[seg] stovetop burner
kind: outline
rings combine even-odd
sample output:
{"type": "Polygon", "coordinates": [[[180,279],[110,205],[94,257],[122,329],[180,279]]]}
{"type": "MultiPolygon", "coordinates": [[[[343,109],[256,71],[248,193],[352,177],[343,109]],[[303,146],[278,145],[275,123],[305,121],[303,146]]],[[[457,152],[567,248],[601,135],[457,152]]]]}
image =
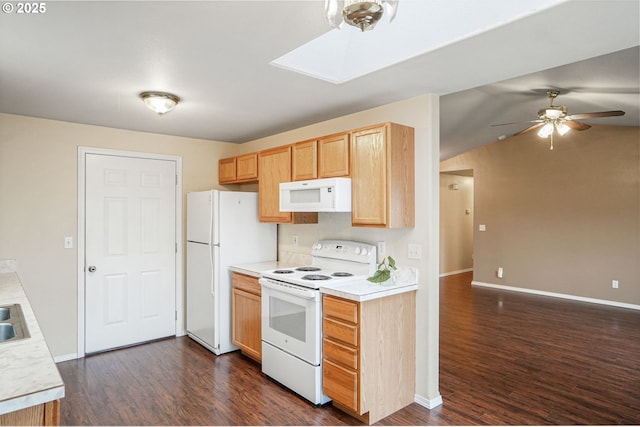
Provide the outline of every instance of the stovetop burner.
{"type": "Polygon", "coordinates": [[[350,277],[354,275],[352,273],[344,272],[336,272],[332,274],[332,276],[337,277],[350,277]]]}
{"type": "Polygon", "coordinates": [[[318,274],[309,274],[311,275],[306,275],[301,278],[301,279],[306,280],[310,280],[314,281],[319,280],[329,280],[332,278],[329,276],[318,274]]]}
{"type": "Polygon", "coordinates": [[[294,270],[298,271],[307,272],[311,272],[320,271],[321,269],[322,268],[311,266],[301,266],[303,267],[298,267],[294,270]]]}
{"type": "Polygon", "coordinates": [[[285,269],[281,269],[277,270],[274,270],[273,273],[276,274],[293,274],[294,272],[293,270],[285,269]]]}

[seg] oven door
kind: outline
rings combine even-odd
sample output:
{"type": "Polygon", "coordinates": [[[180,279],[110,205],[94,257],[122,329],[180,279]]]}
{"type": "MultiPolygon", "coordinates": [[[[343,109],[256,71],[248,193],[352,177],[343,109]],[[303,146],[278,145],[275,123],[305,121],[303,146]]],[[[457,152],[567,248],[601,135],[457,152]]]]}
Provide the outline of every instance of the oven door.
{"type": "Polygon", "coordinates": [[[261,277],[260,282],[262,286],[262,340],[315,366],[319,366],[321,359],[320,350],[321,306],[320,291],[306,288],[261,277]]]}

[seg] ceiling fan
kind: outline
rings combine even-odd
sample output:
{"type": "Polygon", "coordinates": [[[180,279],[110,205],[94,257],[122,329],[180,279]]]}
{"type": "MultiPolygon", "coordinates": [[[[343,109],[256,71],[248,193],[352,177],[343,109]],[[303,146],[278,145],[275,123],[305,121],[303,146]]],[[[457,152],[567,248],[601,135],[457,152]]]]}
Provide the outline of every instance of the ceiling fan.
{"type": "Polygon", "coordinates": [[[547,90],[546,93],[550,101],[549,106],[541,109],[537,113],[538,119],[534,120],[513,122],[493,125],[491,126],[499,126],[516,124],[521,123],[534,123],[534,124],[512,135],[514,136],[530,132],[539,128],[538,132],[538,136],[545,138],[550,137],[551,144],[550,149],[553,150],[553,135],[556,131],[561,136],[567,133],[571,129],[579,131],[590,129],[590,125],[574,121],[579,120],[613,116],[620,116],[626,113],[620,110],[597,112],[567,115],[567,106],[554,106],[554,100],[561,92],[557,90],[547,90]]]}

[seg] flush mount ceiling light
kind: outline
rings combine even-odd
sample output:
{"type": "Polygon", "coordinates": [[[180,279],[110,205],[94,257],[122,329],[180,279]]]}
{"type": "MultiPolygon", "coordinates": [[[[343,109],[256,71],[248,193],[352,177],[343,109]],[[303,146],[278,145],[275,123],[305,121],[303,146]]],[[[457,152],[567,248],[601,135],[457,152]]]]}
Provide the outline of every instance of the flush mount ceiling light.
{"type": "Polygon", "coordinates": [[[343,22],[358,28],[362,31],[367,31],[372,30],[383,15],[388,15],[390,23],[394,18],[397,11],[397,5],[399,0],[379,0],[367,1],[345,0],[325,0],[325,11],[327,19],[332,27],[339,28],[343,22]]]}
{"type": "Polygon", "coordinates": [[[141,98],[149,109],[161,115],[173,110],[180,101],[180,97],[169,93],[161,92],[148,91],[140,93],[141,98]]]}

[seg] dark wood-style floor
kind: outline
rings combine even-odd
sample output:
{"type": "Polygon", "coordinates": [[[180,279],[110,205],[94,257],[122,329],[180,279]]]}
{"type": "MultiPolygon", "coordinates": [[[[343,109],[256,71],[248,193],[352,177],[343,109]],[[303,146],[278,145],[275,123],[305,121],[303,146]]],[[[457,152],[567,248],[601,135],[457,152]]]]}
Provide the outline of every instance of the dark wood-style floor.
{"type": "MultiPolygon", "coordinates": [[[[440,389],[445,403],[432,411],[414,404],[382,420],[380,425],[501,425],[640,424],[640,312],[632,310],[489,289],[471,288],[471,273],[441,278],[440,389]]],[[[264,376],[257,364],[237,353],[216,357],[187,337],[169,339],[57,364],[66,385],[66,395],[61,404],[62,423],[66,425],[360,425],[357,421],[330,406],[316,407],[264,376]]]]}

